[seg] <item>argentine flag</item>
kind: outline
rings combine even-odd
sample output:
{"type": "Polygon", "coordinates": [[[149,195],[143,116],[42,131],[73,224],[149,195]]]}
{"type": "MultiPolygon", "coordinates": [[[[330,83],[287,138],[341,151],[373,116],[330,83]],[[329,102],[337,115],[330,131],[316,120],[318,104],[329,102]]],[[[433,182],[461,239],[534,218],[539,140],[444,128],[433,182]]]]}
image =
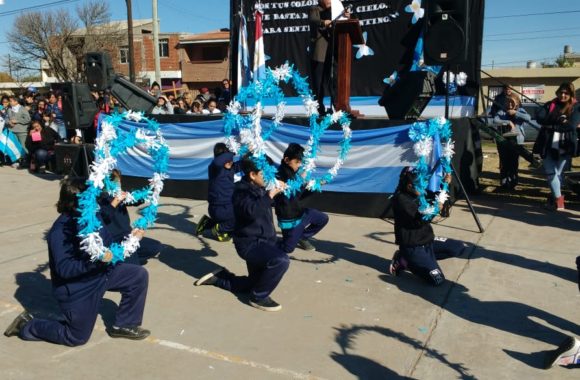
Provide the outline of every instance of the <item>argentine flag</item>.
{"type": "Polygon", "coordinates": [[[249,54],[247,36],[247,31],[246,20],[243,14],[240,14],[239,34],[238,43],[238,53],[239,57],[238,64],[237,77],[238,93],[240,88],[248,85],[251,80],[251,73],[249,65],[249,54]]]}
{"type": "Polygon", "coordinates": [[[260,81],[265,78],[266,72],[265,60],[264,45],[262,22],[263,12],[261,8],[257,6],[255,14],[255,44],[254,48],[253,69],[253,81],[260,81]]]}
{"type": "Polygon", "coordinates": [[[25,154],[24,150],[17,138],[15,134],[11,132],[8,128],[4,128],[5,124],[5,120],[0,116],[0,153],[9,158],[12,163],[15,163],[19,158],[25,154]]]}

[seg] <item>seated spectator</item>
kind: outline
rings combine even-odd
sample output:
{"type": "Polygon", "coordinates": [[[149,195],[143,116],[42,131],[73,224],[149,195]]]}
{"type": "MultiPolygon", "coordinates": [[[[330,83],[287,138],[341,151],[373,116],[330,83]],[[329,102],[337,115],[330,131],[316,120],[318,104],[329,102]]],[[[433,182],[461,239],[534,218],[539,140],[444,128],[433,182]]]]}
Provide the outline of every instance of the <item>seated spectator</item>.
{"type": "Polygon", "coordinates": [[[189,110],[187,105],[184,99],[182,98],[178,98],[176,102],[176,106],[174,108],[174,114],[187,114],[189,110]]]}
{"type": "Polygon", "coordinates": [[[167,98],[163,95],[161,95],[157,100],[157,104],[152,111],[152,114],[173,114],[173,109],[172,105],[168,102],[167,98]]]}
{"type": "Polygon", "coordinates": [[[227,79],[223,79],[221,88],[217,92],[217,96],[218,104],[224,104],[226,105],[230,103],[231,98],[230,83],[229,79],[225,78],[227,79]]]}
{"type": "Polygon", "coordinates": [[[211,99],[208,103],[208,107],[207,109],[203,109],[202,113],[205,114],[220,114],[221,112],[217,107],[217,103],[215,99],[211,99]]]}
{"type": "Polygon", "coordinates": [[[54,146],[56,142],[60,141],[60,137],[56,131],[49,127],[43,127],[40,121],[34,120],[25,142],[31,160],[29,168],[30,172],[38,172],[42,174],[46,173],[46,166],[51,159],[54,158],[54,146]]]}
{"type": "Polygon", "coordinates": [[[200,89],[200,93],[197,95],[196,100],[198,100],[203,104],[205,105],[210,99],[211,97],[211,95],[208,88],[206,87],[204,87],[200,89]]]}
{"type": "Polygon", "coordinates": [[[192,106],[191,113],[196,114],[202,114],[204,110],[203,107],[202,103],[196,100],[196,101],[193,102],[192,106]]]}
{"type": "MultiPolygon", "coordinates": [[[[41,119],[43,127],[47,128],[51,128],[53,130],[58,133],[58,127],[54,121],[53,115],[50,111],[45,111],[41,119]]],[[[39,120],[33,119],[36,121],[41,121],[39,120]]]]}

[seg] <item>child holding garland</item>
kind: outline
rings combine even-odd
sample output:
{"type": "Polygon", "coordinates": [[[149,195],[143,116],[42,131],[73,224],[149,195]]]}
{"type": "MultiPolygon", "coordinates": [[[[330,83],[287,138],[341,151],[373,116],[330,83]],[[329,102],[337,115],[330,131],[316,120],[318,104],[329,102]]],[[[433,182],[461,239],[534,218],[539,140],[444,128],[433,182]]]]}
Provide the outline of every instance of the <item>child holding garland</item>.
{"type": "Polygon", "coordinates": [[[211,228],[212,234],[218,241],[223,242],[231,240],[231,234],[234,228],[235,220],[232,198],[234,191],[234,174],[240,171],[240,167],[239,162],[234,162],[234,153],[230,152],[225,143],[217,143],[214,147],[214,158],[208,167],[208,176],[209,180],[208,187],[208,210],[210,217],[204,214],[198,223],[196,230],[196,236],[201,235],[205,229],[211,228]]]}
{"type": "MultiPolygon", "coordinates": [[[[405,167],[400,174],[398,187],[393,198],[393,206],[395,226],[395,243],[399,246],[399,250],[395,252],[388,272],[393,275],[398,275],[400,271],[408,269],[413,273],[435,286],[441,285],[446,280],[437,261],[456,255],[463,250],[463,243],[449,239],[437,242],[430,221],[423,220],[423,216],[419,211],[418,192],[415,188],[414,182],[418,176],[413,167],[405,167]]],[[[443,180],[450,182],[451,178],[448,174],[443,180]]]]}
{"type": "MultiPolygon", "coordinates": [[[[289,197],[283,194],[279,194],[275,199],[275,209],[279,227],[281,228],[283,237],[282,244],[283,249],[288,253],[293,252],[296,246],[305,250],[315,250],[315,247],[307,240],[318,233],[325,227],[329,220],[327,215],[315,209],[302,207],[301,200],[306,191],[303,186],[298,192],[289,197]]],[[[290,143],[285,151],[280,165],[278,171],[278,180],[285,182],[295,180],[302,163],[304,152],[304,148],[298,144],[294,143],[290,143]]]]}
{"type": "Polygon", "coordinates": [[[289,259],[286,252],[279,246],[274,226],[271,205],[273,198],[282,191],[282,185],[266,192],[263,174],[251,157],[246,156],[242,160],[241,164],[244,175],[241,181],[236,183],[233,195],[233,203],[235,214],[235,229],[233,233],[233,240],[238,255],[245,260],[248,270],[248,276],[236,276],[223,268],[218,269],[203,276],[193,284],[197,286],[204,285],[213,285],[230,291],[234,293],[243,292],[251,292],[250,305],[264,311],[278,311],[283,307],[270,297],[289,267],[289,259]]]}
{"type": "MultiPolygon", "coordinates": [[[[151,333],[141,327],[148,286],[148,273],[143,267],[124,263],[113,265],[108,264],[114,256],[108,250],[100,261],[92,262],[87,254],[81,250],[76,218],[78,214],[78,195],[86,188],[85,181],[79,178],[65,178],[62,183],[57,209],[60,214],[47,235],[49,263],[54,296],[58,302],[64,317],[63,321],[36,319],[27,311],[21,312],[4,332],[5,336],[19,336],[22,340],[45,341],[70,346],[78,346],[86,343],[91,336],[101,301],[105,292],[110,290],[120,292],[122,296],[113,326],[106,330],[111,337],[138,340],[145,339],[151,333]]],[[[105,244],[109,245],[111,239],[106,228],[101,228],[100,233],[105,244]]]]}

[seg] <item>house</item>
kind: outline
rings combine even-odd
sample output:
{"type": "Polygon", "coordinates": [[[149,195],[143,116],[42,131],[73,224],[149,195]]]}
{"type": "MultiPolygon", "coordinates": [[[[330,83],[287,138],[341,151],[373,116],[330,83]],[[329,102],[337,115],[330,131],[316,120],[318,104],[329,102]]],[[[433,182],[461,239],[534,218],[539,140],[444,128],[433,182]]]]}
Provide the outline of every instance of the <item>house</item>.
{"type": "Polygon", "coordinates": [[[221,29],[221,30],[186,36],[182,36],[179,41],[180,59],[180,63],[183,85],[196,94],[200,88],[206,87],[212,90],[220,87],[223,79],[230,78],[229,66],[230,54],[230,33],[229,29],[221,29]]]}

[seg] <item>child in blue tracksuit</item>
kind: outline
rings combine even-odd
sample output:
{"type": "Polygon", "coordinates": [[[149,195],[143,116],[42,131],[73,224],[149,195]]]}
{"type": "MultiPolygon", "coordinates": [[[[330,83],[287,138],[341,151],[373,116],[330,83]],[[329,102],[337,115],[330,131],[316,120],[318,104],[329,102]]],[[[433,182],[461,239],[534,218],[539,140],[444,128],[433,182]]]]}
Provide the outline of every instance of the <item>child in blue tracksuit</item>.
{"type": "MultiPolygon", "coordinates": [[[[144,234],[144,231],[132,228],[130,217],[127,207],[123,202],[125,198],[124,192],[119,196],[115,197],[105,196],[100,199],[100,215],[106,228],[111,236],[113,242],[120,243],[124,240],[126,236],[132,233],[144,234]]],[[[159,253],[161,249],[161,244],[156,240],[145,237],[142,237],[139,248],[130,256],[123,261],[134,264],[141,264],[141,259],[145,260],[159,253]]],[[[121,172],[117,169],[113,169],[110,176],[111,180],[117,182],[121,188],[121,172]]]]}
{"type": "Polygon", "coordinates": [[[236,276],[222,268],[205,275],[195,282],[195,286],[204,285],[214,285],[233,292],[251,292],[250,305],[265,311],[277,311],[281,309],[281,305],[274,301],[270,296],[281,280],[289,266],[289,259],[286,252],[279,247],[275,230],[271,206],[272,200],[281,190],[276,188],[266,192],[263,174],[257,167],[251,157],[244,157],[241,164],[244,175],[243,179],[236,184],[233,196],[233,202],[235,213],[235,228],[233,234],[234,245],[239,256],[246,261],[249,276],[236,276]]]}
{"type": "Polygon", "coordinates": [[[196,230],[196,235],[201,235],[205,229],[211,228],[212,234],[217,240],[222,242],[230,240],[235,223],[235,219],[232,201],[234,189],[234,174],[240,171],[240,166],[238,162],[234,162],[234,153],[230,152],[224,143],[217,143],[214,147],[214,158],[208,167],[208,210],[210,217],[204,215],[198,223],[196,230]]]}
{"type": "MultiPolygon", "coordinates": [[[[62,182],[57,209],[60,215],[54,223],[47,236],[50,272],[54,295],[64,316],[63,320],[47,320],[35,318],[25,310],[9,326],[4,333],[7,336],[18,336],[25,340],[44,341],[71,346],[77,346],[86,343],[90,337],[97,317],[100,304],[105,292],[110,290],[120,292],[122,296],[113,326],[106,330],[111,337],[138,340],[146,338],[151,332],[140,327],[142,320],[148,286],[148,273],[142,266],[125,263],[113,265],[108,264],[112,258],[111,252],[107,251],[102,261],[92,262],[86,253],[81,250],[76,219],[78,203],[77,195],[85,189],[84,179],[67,178],[62,182]]],[[[106,228],[101,228],[100,233],[105,245],[110,245],[111,239],[106,228]]]]}
{"type": "Polygon", "coordinates": [[[414,186],[416,175],[412,167],[405,167],[400,174],[399,184],[392,201],[393,205],[395,230],[395,243],[400,247],[393,257],[389,272],[396,276],[401,270],[408,269],[414,274],[422,278],[431,284],[437,286],[443,283],[445,279],[444,275],[436,261],[460,254],[463,247],[462,243],[451,239],[444,241],[439,241],[435,245],[435,236],[430,221],[423,220],[423,216],[419,211],[418,194],[414,186]],[[459,249],[453,246],[460,245],[459,249]]]}
{"type": "MultiPolygon", "coordinates": [[[[280,194],[275,198],[275,209],[279,227],[281,228],[283,237],[282,244],[283,249],[290,254],[297,246],[305,250],[315,250],[315,247],[307,240],[311,237],[315,235],[325,227],[329,220],[327,215],[315,209],[302,207],[300,199],[304,195],[306,190],[302,187],[300,191],[290,197],[280,194]]],[[[294,143],[290,143],[285,151],[280,165],[278,171],[278,179],[284,182],[295,179],[298,171],[301,166],[304,152],[304,148],[298,144],[294,143]]]]}

